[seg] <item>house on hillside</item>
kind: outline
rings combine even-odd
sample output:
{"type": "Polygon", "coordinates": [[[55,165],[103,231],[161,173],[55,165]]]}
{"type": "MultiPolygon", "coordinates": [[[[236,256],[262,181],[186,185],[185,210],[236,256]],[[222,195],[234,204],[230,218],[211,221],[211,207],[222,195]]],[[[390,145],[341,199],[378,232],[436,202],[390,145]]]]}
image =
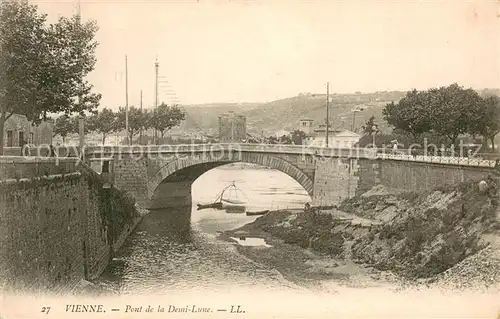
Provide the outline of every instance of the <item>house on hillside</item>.
{"type": "Polygon", "coordinates": [[[53,120],[43,121],[37,125],[28,120],[26,115],[14,114],[8,119],[7,119],[4,125],[4,138],[3,143],[4,147],[20,147],[25,142],[31,145],[51,144],[53,135],[54,125],[53,120]]]}
{"type": "MultiPolygon", "coordinates": [[[[361,135],[351,131],[347,130],[337,130],[333,128],[329,128],[328,135],[328,147],[345,148],[350,148],[354,147],[361,137],[361,135]]],[[[303,144],[314,147],[326,147],[326,124],[322,124],[309,133],[306,132],[306,137],[303,144]]]]}
{"type": "Polygon", "coordinates": [[[313,120],[309,118],[303,118],[299,120],[299,125],[298,130],[303,132],[307,134],[309,134],[313,132],[313,120]]]}

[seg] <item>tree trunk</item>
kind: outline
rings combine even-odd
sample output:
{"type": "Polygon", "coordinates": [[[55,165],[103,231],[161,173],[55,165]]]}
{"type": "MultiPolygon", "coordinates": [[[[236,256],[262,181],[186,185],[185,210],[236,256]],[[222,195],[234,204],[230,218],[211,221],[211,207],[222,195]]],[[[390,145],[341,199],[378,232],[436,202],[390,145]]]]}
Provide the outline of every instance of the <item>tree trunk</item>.
{"type": "Polygon", "coordinates": [[[105,144],[106,134],[103,133],[102,141],[102,145],[104,145],[105,144]]]}
{"type": "Polygon", "coordinates": [[[4,146],[4,125],[5,127],[6,115],[3,111],[0,117],[0,155],[4,155],[4,150],[3,152],[4,146]]]}
{"type": "Polygon", "coordinates": [[[67,137],[63,136],[62,135],[63,145],[65,145],[65,138],[67,137]]]}
{"type": "Polygon", "coordinates": [[[482,143],[481,148],[481,152],[487,152],[489,148],[488,143],[488,139],[489,141],[490,137],[486,135],[483,135],[482,143]]]}
{"type": "Polygon", "coordinates": [[[493,136],[490,138],[491,142],[491,146],[493,153],[495,150],[495,143],[494,139],[495,141],[495,136],[493,136]]]}

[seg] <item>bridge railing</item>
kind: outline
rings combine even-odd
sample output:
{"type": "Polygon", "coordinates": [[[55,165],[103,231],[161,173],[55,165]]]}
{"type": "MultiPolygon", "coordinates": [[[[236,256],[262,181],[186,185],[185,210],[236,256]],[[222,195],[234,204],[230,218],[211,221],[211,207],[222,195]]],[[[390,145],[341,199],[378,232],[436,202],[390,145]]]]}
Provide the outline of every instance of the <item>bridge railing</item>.
{"type": "Polygon", "coordinates": [[[383,159],[400,160],[404,161],[425,162],[431,163],[450,164],[466,166],[492,167],[496,166],[496,160],[491,160],[479,158],[461,157],[446,156],[418,155],[412,156],[414,155],[404,154],[379,153],[377,158],[383,159]]]}
{"type": "Polygon", "coordinates": [[[500,153],[473,153],[469,155],[465,152],[443,151],[440,150],[430,151],[419,149],[409,150],[411,149],[402,149],[394,150],[385,148],[383,149],[378,149],[378,157],[384,159],[412,161],[460,165],[471,166],[492,167],[496,167],[500,161],[500,153]]]}

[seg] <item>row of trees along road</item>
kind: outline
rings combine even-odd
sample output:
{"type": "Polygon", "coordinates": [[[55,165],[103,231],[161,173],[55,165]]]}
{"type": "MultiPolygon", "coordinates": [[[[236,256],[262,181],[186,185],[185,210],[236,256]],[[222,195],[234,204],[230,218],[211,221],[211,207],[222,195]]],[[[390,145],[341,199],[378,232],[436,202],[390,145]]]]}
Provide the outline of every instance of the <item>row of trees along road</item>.
{"type": "Polygon", "coordinates": [[[88,112],[93,112],[98,106],[102,95],[92,92],[93,86],[84,79],[93,70],[96,62],[95,51],[98,44],[94,39],[98,27],[94,21],[82,22],[78,15],[69,18],[61,17],[56,23],[48,24],[45,14],[38,13],[36,5],[29,4],[27,0],[16,0],[14,1],[0,1],[0,155],[3,155],[3,138],[5,121],[15,113],[25,115],[31,121],[36,123],[47,119],[47,114],[74,113],[84,114],[88,112]]]}
{"type": "Polygon", "coordinates": [[[478,135],[482,136],[484,142],[491,141],[492,148],[495,149],[494,138],[500,131],[500,99],[497,95],[481,96],[471,88],[465,89],[455,83],[446,87],[433,88],[425,91],[410,90],[398,103],[392,102],[386,105],[383,111],[383,117],[395,130],[404,131],[416,140],[426,133],[430,133],[447,138],[451,145],[455,145],[458,137],[463,134],[478,135]]]}
{"type": "MultiPolygon", "coordinates": [[[[138,135],[141,130],[156,129],[161,135],[162,140],[165,133],[172,128],[177,126],[184,120],[186,116],[185,112],[176,105],[169,106],[162,102],[157,108],[151,110],[129,107],[129,125],[128,138],[132,141],[134,137],[138,135]]],[[[95,132],[102,135],[102,143],[105,145],[106,137],[113,133],[122,131],[126,129],[125,124],[126,111],[124,107],[120,107],[118,113],[106,108],[89,116],[85,120],[85,133],[91,132],[95,132]]],[[[54,130],[54,135],[60,135],[63,139],[64,144],[67,134],[78,133],[78,116],[70,117],[66,114],[57,118],[54,130]]]]}

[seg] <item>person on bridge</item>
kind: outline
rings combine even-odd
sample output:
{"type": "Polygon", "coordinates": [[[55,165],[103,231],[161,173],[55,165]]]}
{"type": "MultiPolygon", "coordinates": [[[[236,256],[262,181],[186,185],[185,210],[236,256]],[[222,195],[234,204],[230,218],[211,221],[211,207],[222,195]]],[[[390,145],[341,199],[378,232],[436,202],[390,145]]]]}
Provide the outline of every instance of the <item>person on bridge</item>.
{"type": "Polygon", "coordinates": [[[56,157],[56,154],[54,146],[51,144],[50,145],[50,157],[56,157]]]}
{"type": "Polygon", "coordinates": [[[21,143],[21,156],[25,156],[25,152],[24,151],[27,144],[27,141],[26,140],[22,140],[21,143]]]}
{"type": "Polygon", "coordinates": [[[410,152],[414,160],[416,159],[417,153],[418,153],[416,148],[411,148],[410,152]]]}
{"type": "Polygon", "coordinates": [[[396,154],[398,150],[398,146],[397,142],[394,142],[393,147],[393,154],[396,154]]]}

